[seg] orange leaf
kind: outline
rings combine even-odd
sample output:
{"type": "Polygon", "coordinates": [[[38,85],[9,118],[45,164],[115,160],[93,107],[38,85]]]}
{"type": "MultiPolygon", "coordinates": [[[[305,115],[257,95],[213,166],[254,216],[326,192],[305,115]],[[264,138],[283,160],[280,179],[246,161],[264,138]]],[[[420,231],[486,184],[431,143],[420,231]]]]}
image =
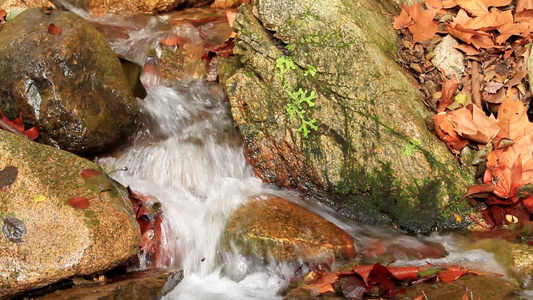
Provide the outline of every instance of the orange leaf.
{"type": "Polygon", "coordinates": [[[49,25],[48,30],[49,33],[55,35],[61,34],[62,32],[62,30],[54,24],[53,23],[49,25]]]}
{"type": "Polygon", "coordinates": [[[456,44],[458,45],[453,45],[454,48],[459,50],[463,52],[467,55],[478,55],[482,53],[480,50],[478,50],[472,46],[471,45],[463,44],[456,44]]]}
{"type": "Polygon", "coordinates": [[[169,34],[168,36],[160,40],[159,43],[166,46],[174,46],[176,45],[181,48],[183,45],[183,39],[178,36],[174,34],[169,34]]]}
{"type": "Polygon", "coordinates": [[[466,140],[465,140],[458,135],[454,129],[453,125],[446,117],[446,113],[440,113],[434,116],[435,129],[438,136],[442,141],[444,141],[452,153],[458,154],[460,150],[470,143],[466,140]]]}
{"type": "Polygon", "coordinates": [[[494,137],[498,134],[500,128],[497,121],[493,116],[487,117],[483,111],[475,105],[470,104],[467,108],[463,107],[447,113],[448,120],[454,125],[454,129],[461,137],[466,138],[479,143],[486,144],[492,141],[494,137]]]}
{"type": "Polygon", "coordinates": [[[513,23],[513,19],[512,10],[502,11],[495,10],[472,19],[462,24],[465,28],[470,29],[476,30],[480,29],[489,30],[498,28],[508,23],[513,23]]]}
{"type": "Polygon", "coordinates": [[[498,146],[499,142],[502,138],[507,138],[513,140],[528,134],[533,128],[532,124],[529,121],[527,115],[527,109],[522,102],[513,100],[510,98],[506,98],[502,103],[498,111],[498,124],[501,129],[494,141],[496,146],[498,146]]]}
{"type": "Polygon", "coordinates": [[[425,40],[434,36],[438,30],[438,27],[434,19],[438,9],[434,9],[422,10],[421,3],[417,3],[411,6],[406,7],[410,16],[414,22],[412,25],[408,26],[409,31],[413,34],[413,41],[421,43],[425,41],[425,40]]]}
{"type": "Polygon", "coordinates": [[[527,24],[531,27],[533,27],[533,10],[525,10],[514,14],[514,18],[515,22],[521,23],[523,24],[527,24]]]}
{"type": "Polygon", "coordinates": [[[315,282],[311,284],[303,285],[300,287],[302,288],[310,291],[312,294],[317,295],[323,294],[329,292],[335,292],[335,290],[333,286],[335,284],[339,277],[337,273],[331,273],[322,276],[315,282]]]}
{"type": "Polygon", "coordinates": [[[440,9],[441,8],[452,8],[456,6],[457,6],[457,2],[454,0],[425,0],[425,3],[427,7],[436,8],[440,9]]]}
{"type": "Polygon", "coordinates": [[[406,5],[402,5],[402,10],[400,15],[396,17],[394,17],[393,24],[393,28],[398,29],[404,28],[410,26],[414,24],[414,20],[410,16],[408,11],[409,9],[406,5]]]}
{"type": "Polygon", "coordinates": [[[236,11],[226,10],[226,15],[229,26],[233,28],[233,24],[237,13],[236,11]]]}
{"type": "Polygon", "coordinates": [[[483,0],[456,0],[456,1],[459,6],[467,11],[474,16],[478,16],[483,15],[489,13],[488,7],[484,2],[483,0]]]}
{"type": "Polygon", "coordinates": [[[516,12],[519,13],[525,10],[533,10],[533,0],[517,0],[516,7],[516,12]]]}
{"type": "Polygon", "coordinates": [[[530,34],[529,29],[530,28],[529,24],[523,23],[508,23],[497,29],[500,33],[500,34],[496,39],[497,44],[501,44],[505,42],[510,36],[517,35],[526,36],[530,34]]]}
{"type": "Polygon", "coordinates": [[[455,267],[451,267],[446,270],[439,272],[438,277],[439,278],[443,281],[447,283],[452,283],[463,275],[468,273],[468,270],[465,268],[455,267]]]}

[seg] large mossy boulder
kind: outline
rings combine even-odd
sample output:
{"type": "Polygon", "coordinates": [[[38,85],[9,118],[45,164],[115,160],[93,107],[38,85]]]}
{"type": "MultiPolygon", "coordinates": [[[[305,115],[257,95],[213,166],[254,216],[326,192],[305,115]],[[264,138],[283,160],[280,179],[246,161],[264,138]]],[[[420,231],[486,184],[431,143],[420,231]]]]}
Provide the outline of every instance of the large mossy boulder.
{"type": "Polygon", "coordinates": [[[331,259],[350,259],[356,256],[354,240],[350,235],[334,224],[326,220],[317,214],[291,201],[272,195],[267,195],[260,197],[256,197],[241,207],[231,216],[226,225],[223,243],[228,250],[234,247],[243,254],[266,260],[274,259],[276,261],[294,261],[301,259],[307,262],[325,262],[331,259]]]}
{"type": "Polygon", "coordinates": [[[42,9],[29,9],[20,14],[12,21],[7,23],[0,34],[0,108],[12,120],[21,114],[27,126],[39,125],[41,129],[40,141],[73,152],[99,151],[119,142],[134,130],[138,112],[137,101],[131,94],[119,61],[104,38],[86,21],[72,13],[55,11],[50,14],[44,13],[42,9]],[[61,32],[53,28],[48,30],[53,23],[61,32]]]}
{"type": "Polygon", "coordinates": [[[304,0],[257,0],[253,6],[242,5],[233,25],[238,35],[235,44],[235,57],[223,61],[219,67],[220,81],[228,95],[234,120],[245,139],[245,153],[257,176],[264,181],[291,188],[298,188],[308,196],[323,201],[344,215],[360,221],[387,226],[395,224],[402,230],[418,232],[467,226],[466,216],[471,209],[465,202],[455,202],[465,191],[471,179],[460,168],[444,144],[427,129],[426,122],[431,120],[418,91],[394,59],[396,34],[391,25],[392,15],[380,1],[304,0]]]}
{"type": "Polygon", "coordinates": [[[140,238],[140,231],[134,215],[132,207],[122,187],[115,185],[96,164],[70,153],[37,143],[4,131],[0,130],[0,272],[0,298],[23,291],[40,287],[71,276],[91,274],[104,271],[116,266],[137,253],[140,238]]]}

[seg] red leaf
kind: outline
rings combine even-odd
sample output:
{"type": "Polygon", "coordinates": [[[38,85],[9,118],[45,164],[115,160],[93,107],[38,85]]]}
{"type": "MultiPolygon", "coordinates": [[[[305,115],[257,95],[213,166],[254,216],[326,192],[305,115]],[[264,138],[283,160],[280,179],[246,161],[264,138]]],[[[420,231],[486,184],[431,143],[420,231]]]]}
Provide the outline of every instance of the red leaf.
{"type": "Polygon", "coordinates": [[[84,181],[88,180],[89,179],[94,176],[98,176],[103,174],[100,171],[92,169],[86,169],[81,172],[80,173],[80,174],[84,181]]]}
{"type": "Polygon", "coordinates": [[[308,290],[313,294],[316,295],[323,294],[329,292],[335,292],[335,290],[333,286],[337,281],[339,277],[337,273],[331,273],[324,275],[321,277],[315,282],[310,284],[304,285],[301,286],[301,288],[308,290]]]}
{"type": "Polygon", "coordinates": [[[89,199],[85,197],[82,197],[76,196],[67,200],[68,204],[75,208],[80,209],[85,209],[89,207],[90,206],[89,199]]]}
{"type": "Polygon", "coordinates": [[[469,197],[475,195],[492,193],[494,190],[494,186],[490,184],[480,184],[478,185],[473,185],[469,187],[468,188],[467,193],[461,200],[467,197],[469,197]]]}
{"type": "Polygon", "coordinates": [[[0,10],[0,22],[4,22],[5,20],[6,15],[7,17],[7,12],[4,10],[0,10]]]}
{"type": "Polygon", "coordinates": [[[443,281],[447,283],[452,283],[463,275],[468,273],[468,270],[465,268],[455,267],[451,267],[446,270],[439,272],[438,277],[439,278],[443,281]]]}
{"type": "Polygon", "coordinates": [[[62,32],[62,30],[54,24],[53,23],[49,25],[48,30],[49,33],[55,35],[61,34],[62,32]]]}
{"type": "Polygon", "coordinates": [[[40,134],[40,130],[38,125],[35,125],[35,126],[27,130],[24,130],[23,133],[25,135],[32,140],[35,140],[39,135],[40,134]]]}
{"type": "Polygon", "coordinates": [[[389,266],[387,268],[393,276],[399,280],[405,280],[409,279],[414,280],[418,278],[419,276],[418,274],[420,270],[420,267],[416,266],[395,267],[389,266]]]}

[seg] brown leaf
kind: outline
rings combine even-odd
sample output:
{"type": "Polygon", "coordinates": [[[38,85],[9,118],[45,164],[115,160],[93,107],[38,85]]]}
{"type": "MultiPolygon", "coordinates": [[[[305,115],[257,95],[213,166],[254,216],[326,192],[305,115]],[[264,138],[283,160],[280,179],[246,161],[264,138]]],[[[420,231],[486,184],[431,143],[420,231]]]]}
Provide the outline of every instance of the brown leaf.
{"type": "Polygon", "coordinates": [[[0,173],[0,188],[11,185],[16,179],[18,174],[18,170],[16,167],[12,166],[8,166],[1,170],[0,173]]]}
{"type": "Polygon", "coordinates": [[[450,104],[454,102],[454,94],[457,89],[459,85],[459,83],[455,75],[453,75],[451,79],[447,79],[446,74],[445,75],[443,71],[442,95],[442,97],[437,108],[437,112],[443,112],[450,104]]]}
{"type": "Polygon", "coordinates": [[[505,85],[507,87],[511,87],[516,85],[520,83],[524,77],[525,78],[528,75],[529,71],[530,70],[521,70],[517,72],[513,78],[506,82],[505,85]]]}
{"type": "Polygon", "coordinates": [[[62,30],[58,27],[52,23],[52,24],[49,25],[48,30],[49,33],[55,35],[61,34],[62,32],[62,30]]]}
{"type": "Polygon", "coordinates": [[[103,174],[99,171],[94,169],[86,169],[79,173],[80,174],[83,180],[86,181],[92,177],[95,176],[99,176],[103,174]]]}
{"type": "Polygon", "coordinates": [[[488,92],[490,94],[496,94],[500,88],[501,89],[504,85],[503,84],[495,81],[491,81],[490,83],[485,86],[484,90],[488,92]]]}
{"type": "Polygon", "coordinates": [[[67,200],[68,204],[73,207],[77,209],[85,209],[89,207],[90,206],[89,199],[85,197],[76,196],[67,200]]]}

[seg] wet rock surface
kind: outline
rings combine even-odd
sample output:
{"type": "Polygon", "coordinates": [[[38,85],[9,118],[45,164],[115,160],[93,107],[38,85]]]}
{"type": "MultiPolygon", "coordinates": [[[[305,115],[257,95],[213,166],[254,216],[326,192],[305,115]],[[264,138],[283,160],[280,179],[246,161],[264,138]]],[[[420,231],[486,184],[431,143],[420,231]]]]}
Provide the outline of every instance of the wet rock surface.
{"type": "Polygon", "coordinates": [[[71,276],[91,274],[108,270],[125,261],[137,252],[140,238],[139,227],[135,219],[131,204],[124,193],[123,187],[117,186],[93,163],[67,152],[34,142],[0,130],[0,169],[17,168],[17,175],[11,183],[0,188],[0,220],[2,228],[0,238],[0,298],[27,290],[37,288],[71,276]],[[87,207],[71,203],[73,198],[86,200],[87,207]]]}
{"type": "Polygon", "coordinates": [[[342,214],[356,220],[386,226],[397,225],[400,230],[419,232],[466,226],[470,209],[466,203],[455,203],[467,188],[470,177],[462,172],[447,149],[426,126],[427,111],[410,79],[394,61],[396,36],[391,26],[391,16],[387,8],[374,1],[350,2],[335,0],[317,2],[309,0],[288,1],[284,0],[257,1],[257,6],[242,5],[234,24],[238,34],[234,51],[237,56],[219,63],[220,80],[230,100],[233,117],[245,140],[245,153],[257,176],[264,181],[291,188],[298,188],[308,196],[316,198],[326,203],[342,214]]]}
{"type": "Polygon", "coordinates": [[[62,8],[68,8],[68,5],[89,11],[93,17],[99,17],[107,13],[117,13],[115,12],[136,14],[145,13],[157,13],[170,11],[178,7],[192,6],[199,3],[208,3],[204,0],[112,0],[108,1],[92,0],[68,0],[64,1],[52,0],[51,2],[62,8]]]}
{"type": "Polygon", "coordinates": [[[272,257],[278,261],[294,261],[301,257],[305,262],[313,261],[325,261],[331,258],[340,258],[347,259],[354,258],[356,254],[353,238],[337,226],[318,215],[292,202],[276,196],[264,196],[256,199],[238,209],[230,219],[226,225],[224,241],[229,248],[231,244],[237,246],[242,253],[265,259],[272,257]]]}
{"type": "Polygon", "coordinates": [[[66,290],[60,290],[48,295],[36,299],[43,300],[68,300],[72,299],[83,300],[103,299],[126,300],[155,300],[159,299],[171,290],[176,287],[183,278],[183,271],[174,271],[153,269],[148,271],[142,271],[129,273],[101,283],[77,286],[66,290]]]}
{"type": "Polygon", "coordinates": [[[134,131],[138,111],[136,99],[132,96],[120,65],[119,61],[104,38],[87,22],[72,13],[55,11],[50,14],[44,13],[42,9],[29,9],[18,15],[12,22],[8,22],[0,34],[0,75],[3,79],[0,83],[0,108],[11,120],[22,114],[26,126],[40,125],[41,131],[40,141],[75,153],[102,150],[118,143],[134,131]],[[51,24],[60,29],[60,33],[50,28],[51,24]]]}

